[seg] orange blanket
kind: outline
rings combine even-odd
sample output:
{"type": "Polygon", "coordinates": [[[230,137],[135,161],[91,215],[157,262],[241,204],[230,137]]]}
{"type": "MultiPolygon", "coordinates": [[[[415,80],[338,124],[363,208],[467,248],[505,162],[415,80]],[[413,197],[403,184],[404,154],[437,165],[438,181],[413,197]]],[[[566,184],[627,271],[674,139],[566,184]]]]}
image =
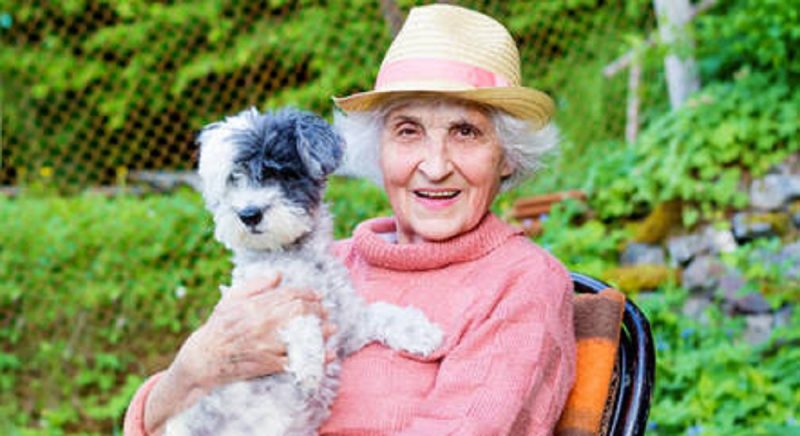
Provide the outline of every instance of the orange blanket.
{"type": "Polygon", "coordinates": [[[602,429],[604,411],[610,388],[620,335],[620,329],[626,297],[618,291],[610,288],[598,294],[581,294],[575,296],[574,318],[577,341],[577,366],[575,384],[569,396],[555,433],[559,435],[575,436],[598,435],[602,429]]]}

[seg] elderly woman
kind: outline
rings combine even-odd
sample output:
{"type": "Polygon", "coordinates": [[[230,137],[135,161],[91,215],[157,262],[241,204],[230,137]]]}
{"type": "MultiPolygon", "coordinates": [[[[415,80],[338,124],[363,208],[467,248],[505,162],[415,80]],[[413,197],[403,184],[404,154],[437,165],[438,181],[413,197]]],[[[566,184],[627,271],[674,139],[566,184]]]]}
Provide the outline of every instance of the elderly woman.
{"type": "MultiPolygon", "coordinates": [[[[554,107],[546,94],[520,86],[519,58],[514,41],[503,25],[482,14],[456,6],[432,5],[413,9],[382,63],[374,90],[339,99],[336,123],[347,141],[347,169],[382,183],[395,216],[368,220],[357,227],[352,238],[337,243],[335,252],[349,270],[356,290],[368,300],[419,307],[445,331],[445,342],[432,356],[418,357],[372,344],[343,361],[340,390],[321,434],[489,435],[502,434],[551,434],[574,379],[575,341],[572,326],[572,286],[567,272],[557,260],[488,211],[495,195],[529,177],[542,155],[555,144],[555,130],[548,124],[554,107]]],[[[158,434],[167,420],[217,385],[280,371],[286,359],[276,331],[295,315],[322,312],[312,293],[279,287],[277,278],[267,283],[253,283],[227,294],[214,309],[207,322],[189,337],[168,369],[147,381],[135,396],[126,417],[125,434],[158,434]],[[267,290],[274,298],[254,298],[267,290]]]]}

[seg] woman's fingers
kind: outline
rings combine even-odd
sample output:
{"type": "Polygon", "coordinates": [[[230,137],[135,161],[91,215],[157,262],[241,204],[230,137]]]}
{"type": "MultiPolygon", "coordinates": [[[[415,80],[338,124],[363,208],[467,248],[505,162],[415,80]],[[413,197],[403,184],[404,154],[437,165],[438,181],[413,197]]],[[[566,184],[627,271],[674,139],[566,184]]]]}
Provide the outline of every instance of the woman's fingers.
{"type": "Polygon", "coordinates": [[[322,331],[323,335],[326,340],[329,338],[338,331],[338,329],[336,325],[328,323],[324,323],[323,326],[322,331]]]}
{"type": "Polygon", "coordinates": [[[230,298],[245,298],[276,288],[280,283],[282,279],[282,274],[278,271],[274,271],[263,275],[265,276],[249,280],[239,286],[230,288],[227,293],[226,296],[230,298]]]}

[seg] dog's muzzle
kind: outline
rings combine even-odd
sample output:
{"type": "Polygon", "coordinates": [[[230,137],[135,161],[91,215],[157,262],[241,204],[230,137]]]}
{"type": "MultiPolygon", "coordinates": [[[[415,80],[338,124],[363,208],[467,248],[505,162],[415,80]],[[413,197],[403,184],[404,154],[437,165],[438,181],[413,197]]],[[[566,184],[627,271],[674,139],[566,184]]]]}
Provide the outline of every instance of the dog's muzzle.
{"type": "Polygon", "coordinates": [[[239,218],[242,223],[249,227],[253,227],[259,224],[263,218],[263,214],[262,209],[254,206],[248,206],[237,213],[239,218]]]}

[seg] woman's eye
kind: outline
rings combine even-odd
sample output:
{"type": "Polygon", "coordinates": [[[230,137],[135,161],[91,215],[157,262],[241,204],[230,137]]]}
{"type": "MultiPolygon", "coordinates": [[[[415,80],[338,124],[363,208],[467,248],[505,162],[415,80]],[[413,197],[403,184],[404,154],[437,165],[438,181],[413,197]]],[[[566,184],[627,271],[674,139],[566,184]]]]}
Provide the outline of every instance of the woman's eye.
{"type": "Polygon", "coordinates": [[[395,132],[396,136],[403,138],[409,138],[417,136],[420,134],[420,128],[410,123],[404,123],[396,127],[395,132]]]}
{"type": "Polygon", "coordinates": [[[476,138],[480,136],[480,131],[475,127],[469,124],[461,124],[454,127],[455,134],[460,137],[465,138],[476,138]]]}

